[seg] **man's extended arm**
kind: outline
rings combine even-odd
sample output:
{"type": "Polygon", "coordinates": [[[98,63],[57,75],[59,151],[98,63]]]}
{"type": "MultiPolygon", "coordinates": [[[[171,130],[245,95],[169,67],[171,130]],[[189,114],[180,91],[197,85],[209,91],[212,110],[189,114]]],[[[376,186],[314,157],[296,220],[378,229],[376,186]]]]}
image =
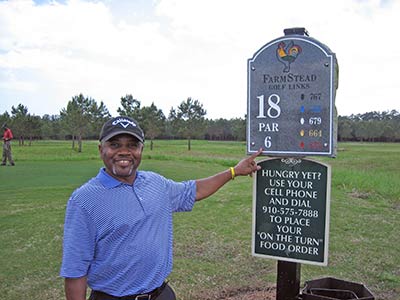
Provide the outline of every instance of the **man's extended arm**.
{"type": "MultiPolygon", "coordinates": [[[[196,180],[196,201],[201,200],[213,194],[214,193],[225,184],[232,179],[232,174],[230,169],[222,172],[206,178],[196,180]]],[[[243,176],[250,175],[261,168],[255,163],[254,159],[261,154],[262,150],[261,148],[258,152],[240,161],[234,168],[234,172],[235,176],[243,176]]]]}

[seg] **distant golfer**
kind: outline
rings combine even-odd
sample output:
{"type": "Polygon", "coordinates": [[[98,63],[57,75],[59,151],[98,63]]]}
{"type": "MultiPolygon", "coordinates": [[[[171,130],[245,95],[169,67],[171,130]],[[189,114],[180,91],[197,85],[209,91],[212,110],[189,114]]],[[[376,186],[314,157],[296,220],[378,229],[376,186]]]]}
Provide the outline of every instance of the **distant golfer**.
{"type": "Polygon", "coordinates": [[[173,212],[191,211],[195,202],[211,195],[236,176],[250,175],[259,169],[254,160],[261,151],[240,161],[236,166],[206,178],[181,182],[173,181],[153,172],[137,170],[141,161],[144,144],[144,133],[135,120],[127,117],[117,117],[109,120],[103,125],[100,135],[99,153],[105,165],[95,177],[73,192],[67,205],[64,229],[63,254],[60,275],[65,278],[65,291],[67,300],[85,300],[87,285],[91,288],[90,300],[136,299],[141,300],[175,300],[175,293],[165,280],[172,270],[173,258],[173,228],[172,216],[173,212]]]}
{"type": "Polygon", "coordinates": [[[1,165],[4,166],[6,165],[7,159],[12,167],[13,166],[15,165],[14,161],[12,157],[11,146],[11,140],[13,139],[13,135],[11,129],[7,127],[7,124],[3,124],[2,128],[3,128],[4,131],[3,136],[3,146],[2,161],[1,165]]]}

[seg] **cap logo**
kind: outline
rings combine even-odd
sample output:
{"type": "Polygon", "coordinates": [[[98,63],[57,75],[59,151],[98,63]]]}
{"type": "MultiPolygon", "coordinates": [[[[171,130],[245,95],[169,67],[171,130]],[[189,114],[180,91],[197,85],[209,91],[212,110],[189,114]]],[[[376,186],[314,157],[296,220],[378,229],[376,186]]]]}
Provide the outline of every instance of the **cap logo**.
{"type": "Polygon", "coordinates": [[[127,119],[123,118],[120,118],[115,120],[112,122],[112,126],[113,124],[114,126],[119,124],[123,127],[126,128],[130,125],[132,125],[134,127],[138,126],[133,122],[127,119]]]}

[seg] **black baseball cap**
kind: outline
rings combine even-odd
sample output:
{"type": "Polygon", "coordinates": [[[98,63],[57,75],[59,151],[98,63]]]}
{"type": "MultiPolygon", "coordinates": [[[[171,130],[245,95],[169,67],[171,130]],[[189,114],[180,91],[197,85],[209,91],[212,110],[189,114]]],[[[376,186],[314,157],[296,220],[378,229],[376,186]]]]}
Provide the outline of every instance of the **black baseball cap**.
{"type": "Polygon", "coordinates": [[[122,134],[129,134],[137,138],[140,142],[144,143],[144,134],[138,123],[132,118],[124,116],[118,116],[107,121],[103,126],[101,130],[99,139],[101,142],[106,141],[117,135],[122,134]]]}

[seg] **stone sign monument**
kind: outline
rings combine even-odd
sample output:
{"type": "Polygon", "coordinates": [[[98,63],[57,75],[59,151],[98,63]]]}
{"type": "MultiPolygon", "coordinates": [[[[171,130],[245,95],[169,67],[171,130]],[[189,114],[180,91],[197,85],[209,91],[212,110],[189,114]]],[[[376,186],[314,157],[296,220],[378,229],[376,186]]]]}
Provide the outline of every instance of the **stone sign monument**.
{"type": "Polygon", "coordinates": [[[308,156],[322,156],[335,157],[337,145],[337,120],[335,106],[335,98],[338,85],[338,66],[335,54],[325,45],[310,37],[304,28],[284,29],[285,36],[273,40],[262,47],[248,60],[247,133],[247,153],[252,154],[263,148],[263,155],[274,157],[258,162],[261,169],[256,173],[253,186],[253,221],[252,254],[255,256],[278,259],[277,286],[277,300],[296,300],[299,292],[300,270],[301,263],[327,266],[329,237],[330,175],[330,166],[303,157],[308,156]]]}
{"type": "Polygon", "coordinates": [[[282,156],[303,155],[321,155],[334,157],[336,153],[336,115],[334,103],[337,86],[338,69],[335,54],[330,51],[328,47],[314,39],[307,36],[304,28],[286,29],[286,35],[268,43],[255,53],[248,61],[247,150],[248,154],[255,153],[262,147],[266,155],[282,156]]]}

